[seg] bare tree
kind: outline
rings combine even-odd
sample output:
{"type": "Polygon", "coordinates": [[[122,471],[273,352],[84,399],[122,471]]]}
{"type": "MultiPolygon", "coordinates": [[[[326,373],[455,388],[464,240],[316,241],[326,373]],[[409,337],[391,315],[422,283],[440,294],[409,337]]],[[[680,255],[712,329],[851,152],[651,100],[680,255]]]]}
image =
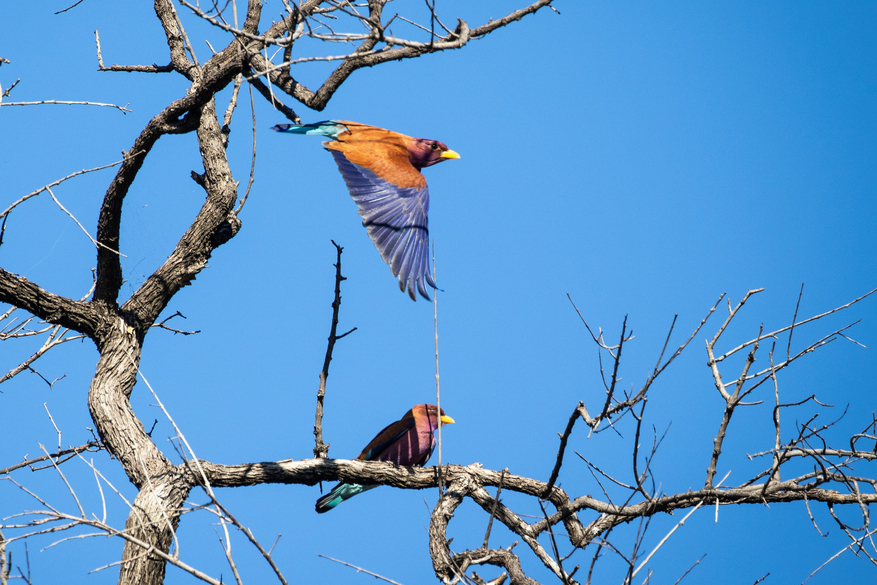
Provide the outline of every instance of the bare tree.
{"type": "MultiPolygon", "coordinates": [[[[131,408],[145,337],[155,327],[190,333],[158,319],[173,297],[203,270],[214,251],[237,235],[254,172],[241,195],[225,154],[240,89],[245,82],[294,123],[300,120],[286,98],[321,111],[346,79],[359,69],[461,47],[552,4],[542,0],[472,29],[462,18],[451,28],[431,4],[428,22],[416,23],[400,14],[385,15],[386,1],[311,0],[286,6],[284,17],[264,28],[261,3],[251,0],[240,20],[234,3],[206,8],[181,0],[187,19],[203,21],[228,33],[229,44],[200,64],[177,8],[167,0],[155,0],[155,13],[167,37],[168,65],[105,65],[97,35],[97,58],[101,72],[177,73],[188,79],[189,89],[150,120],[124,155],[102,201],[94,241],[97,257],[93,289],[77,299],[56,294],[0,268],[0,300],[12,306],[0,316],[2,341],[43,336],[42,347],[3,376],[0,383],[30,369],[43,354],[67,341],[90,338],[101,353],[87,399],[97,437],[77,448],[57,449],[0,470],[1,474],[34,498],[39,507],[0,525],[0,584],[11,578],[8,543],[80,527],[124,540],[119,583],[162,583],[168,562],[211,584],[223,582],[180,558],[176,532],[193,488],[202,488],[211,500],[206,509],[220,520],[222,548],[237,583],[243,581],[230,551],[228,525],[241,531],[270,565],[280,583],[288,582],[267,549],[220,502],[212,488],[277,483],[313,485],[329,479],[407,489],[446,487],[431,514],[428,549],[436,575],[443,583],[486,583],[473,569],[489,564],[504,570],[489,583],[535,584],[515,546],[490,548],[493,523],[505,525],[562,584],[591,582],[595,564],[607,552],[624,560],[623,582],[631,584],[675,529],[647,551],[645,537],[651,518],[706,506],[824,502],[855,550],[877,565],[867,506],[877,502],[877,480],[860,470],[877,456],[877,424],[872,416],[854,436],[833,436],[833,424],[815,416],[791,430],[782,413],[818,398],[788,403],[780,399],[779,374],[805,355],[835,341],[850,341],[847,324],[815,337],[793,352],[792,333],[861,302],[874,291],[821,314],[799,319],[796,311],[789,325],[719,349],[728,327],[758,290],[751,290],[735,304],[728,300],[726,315],[706,344],[707,364],[723,407],[700,489],[664,494],[651,465],[662,439],[656,431],[646,448],[646,404],[656,380],[690,344],[726,299],[722,295],[691,334],[668,355],[675,325],[671,326],[655,366],[638,387],[621,387],[622,352],[633,339],[625,320],[614,344],[584,323],[598,349],[605,393],[601,404],[573,404],[547,482],[477,465],[415,469],[381,463],[328,459],[321,432],[322,404],[334,343],[345,335],[337,332],[341,280],[341,247],[337,252],[335,299],[330,338],[317,399],[314,459],[225,465],[199,459],[175,423],[176,446],[185,463],[173,464],[131,408]],[[162,265],[119,306],[123,278],[119,252],[123,203],[153,146],[165,135],[195,133],[204,170],[191,176],[205,192],[205,203],[162,265]],[[108,450],[137,490],[124,527],[113,527],[105,516],[89,515],[60,465],[87,450],[108,450]],[[558,486],[571,438],[580,419],[591,434],[627,429],[632,471],[628,478],[613,477],[582,457],[604,497],[571,496],[558,486]],[[756,456],[766,461],[760,473],[729,485],[723,475],[723,447],[733,418],[757,401],[773,401],[774,445],[756,456]],[[60,475],[73,497],[77,510],[66,512],[12,478],[12,471],[41,466],[60,475]],[[456,509],[468,497],[485,513],[486,533],[453,551],[446,531],[456,509]],[[317,60],[338,64],[315,91],[294,77],[292,65],[317,60]],[[543,516],[532,521],[503,504],[500,493],[518,493],[540,503],[543,516]],[[304,39],[352,49],[335,55],[300,54],[296,46],[304,39]],[[633,521],[641,525],[631,543],[616,537],[612,530],[633,521]],[[854,526],[834,513],[837,505],[859,510],[861,522],[854,526]],[[214,98],[228,86],[234,87],[231,100],[221,117],[214,98]],[[394,36],[389,27],[404,24],[421,40],[394,36]],[[569,560],[577,551],[586,561],[569,560]]],[[[98,167],[67,176],[18,199],[1,213],[2,222],[26,200],[44,193],[69,214],[51,191],[57,184],[98,167]]],[[[93,467],[100,488],[121,493],[93,467]]],[[[3,102],[4,107],[32,102],[3,102]]]]}

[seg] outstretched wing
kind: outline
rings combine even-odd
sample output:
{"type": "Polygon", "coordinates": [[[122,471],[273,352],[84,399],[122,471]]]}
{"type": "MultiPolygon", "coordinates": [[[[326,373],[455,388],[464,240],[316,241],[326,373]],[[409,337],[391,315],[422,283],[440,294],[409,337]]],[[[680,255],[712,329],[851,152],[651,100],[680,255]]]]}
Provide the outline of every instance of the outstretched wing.
{"type": "Polygon", "coordinates": [[[410,187],[400,187],[382,178],[369,169],[350,161],[344,153],[330,148],[352,197],[358,206],[360,215],[369,235],[385,262],[389,265],[394,276],[398,277],[400,290],[407,291],[412,300],[416,300],[415,288],[424,298],[429,299],[425,284],[437,288],[429,272],[428,252],[429,246],[428,221],[429,193],[424,181],[422,186],[410,187]]]}

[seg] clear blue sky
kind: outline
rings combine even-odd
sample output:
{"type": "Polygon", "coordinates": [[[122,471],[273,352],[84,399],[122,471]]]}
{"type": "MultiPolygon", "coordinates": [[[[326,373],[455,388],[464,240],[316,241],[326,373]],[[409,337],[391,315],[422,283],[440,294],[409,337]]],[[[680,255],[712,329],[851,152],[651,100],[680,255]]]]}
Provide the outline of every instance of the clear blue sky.
{"type": "MultiPolygon", "coordinates": [[[[765,287],[726,335],[723,350],[790,321],[801,282],[806,283],[799,315],[808,316],[840,305],[877,286],[877,35],[874,3],[744,2],[726,6],[689,2],[560,2],[558,15],[546,9],[463,49],[356,72],[321,113],[295,108],[305,121],[350,119],[444,142],[463,158],[425,170],[431,192],[430,229],[436,241],[442,406],[458,422],[444,432],[443,459],[547,479],[565,421],[580,399],[597,412],[604,398],[595,348],[565,295],[570,294],[589,323],[616,339],[625,314],[636,338],[625,350],[622,387],[639,387],[656,360],[673,315],[680,314],[671,347],[682,342],[723,292],[735,303],[748,289],[765,287]]],[[[334,240],[345,247],[341,330],[359,329],[337,345],[328,385],[324,431],[333,458],[352,458],[377,431],[415,404],[435,401],[432,305],[403,296],[369,240],[336,168],[316,138],[274,134],[267,128],[286,121],[257,97],[258,154],[254,188],[241,216],[244,228],[168,306],[188,317],[176,326],[202,331],[188,338],[155,329],[147,338],[141,367],[200,457],[224,464],[311,457],[315,397],[331,312],[334,240]]],[[[22,78],[9,100],[63,99],[129,104],[132,113],[75,106],[0,107],[0,207],[66,174],[118,160],[153,114],[186,91],[180,76],[97,72],[93,31],[99,30],[106,64],[167,63],[167,47],[151,8],[88,1],[57,17],[65,2],[9,5],[0,26],[0,85],[22,78]]],[[[223,502],[269,546],[282,533],[274,557],[290,579],[300,583],[371,583],[371,578],[316,556],[336,557],[409,585],[433,580],[425,529],[437,494],[382,488],[357,497],[326,516],[313,513],[316,486],[264,486],[221,491],[223,502]]],[[[798,504],[747,508],[700,509],[652,560],[653,583],[672,583],[706,552],[685,583],[747,584],[770,572],[766,583],[798,583],[848,542],[822,506],[813,508],[823,539],[798,504]]],[[[121,247],[127,296],[166,258],[204,199],[188,172],[201,169],[194,135],[164,137],[152,152],[125,203],[121,247]]],[[[58,442],[43,402],[72,446],[90,439],[86,393],[98,354],[90,342],[66,344],[37,363],[49,380],[67,374],[51,388],[28,372],[0,388],[0,468],[58,442]]],[[[718,314],[656,385],[646,413],[649,432],[670,429],[654,463],[665,493],[700,487],[723,406],[707,369],[703,340],[717,330],[718,314]]],[[[0,265],[55,292],[79,298],[89,289],[95,249],[78,227],[43,194],[11,214],[0,253],[0,265]]],[[[836,430],[837,442],[870,423],[877,369],[873,351],[838,340],[779,377],[786,403],[814,395],[848,414],[836,430]]],[[[37,552],[51,540],[30,545],[34,582],[113,583],[117,568],[86,577],[85,572],[120,559],[121,541],[92,538],[37,552]]],[[[763,385],[764,405],[737,413],[718,472],[738,484],[766,464],[744,456],[772,447],[771,390],[763,385]]],[[[184,516],[179,534],[185,561],[231,582],[210,515],[184,516]]],[[[574,433],[570,447],[629,480],[631,427],[622,425],[622,435],[574,433]]],[[[54,192],[94,236],[97,213],[112,170],[66,182],[54,192]]],[[[877,345],[877,300],[868,300],[841,317],[795,332],[795,348],[861,317],[851,336],[868,346],[877,345]]],[[[251,145],[249,103],[241,99],[228,152],[236,178],[246,185],[251,145]]],[[[459,16],[476,26],[525,2],[437,2],[447,23],[459,16]]],[[[455,549],[480,547],[487,517],[467,501],[450,524],[455,549]]],[[[847,552],[807,583],[873,581],[877,568],[847,552]]],[[[172,430],[141,383],[132,396],[137,413],[169,456],[172,430]]],[[[601,494],[583,463],[569,451],[560,482],[571,495],[601,494]]],[[[68,510],[76,509],[59,480],[47,471],[15,477],[68,510]]],[[[227,41],[179,8],[201,60],[227,41]]],[[[72,461],[63,467],[93,512],[101,503],[86,465],[72,461]]],[[[249,583],[266,581],[269,569],[239,537],[233,548],[249,583]]],[[[18,490],[0,482],[0,517],[26,507],[18,490]]],[[[131,498],[135,493],[114,461],[101,454],[94,461],[131,498]]],[[[5,343],[1,370],[9,369],[37,345],[5,343]]],[[[649,551],[679,518],[656,518],[644,545],[649,551]]],[[[553,580],[522,544],[517,549],[535,579],[553,580]]],[[[313,88],[326,75],[326,65],[308,65],[299,74],[313,88]]],[[[788,432],[817,411],[808,406],[785,413],[788,432]]],[[[521,513],[539,514],[537,504],[507,495],[506,503],[521,513]]],[[[600,582],[621,582],[618,563],[607,558],[600,582]]],[[[497,528],[490,543],[507,546],[516,539],[497,528]]],[[[627,551],[633,526],[614,532],[627,551]]],[[[169,567],[168,584],[194,580],[169,567]]],[[[591,554],[578,552],[569,562],[587,568],[591,554]]],[[[273,0],[264,9],[266,21],[283,9],[273,0]]],[[[124,505],[113,502],[116,524],[123,525],[124,505]]]]}

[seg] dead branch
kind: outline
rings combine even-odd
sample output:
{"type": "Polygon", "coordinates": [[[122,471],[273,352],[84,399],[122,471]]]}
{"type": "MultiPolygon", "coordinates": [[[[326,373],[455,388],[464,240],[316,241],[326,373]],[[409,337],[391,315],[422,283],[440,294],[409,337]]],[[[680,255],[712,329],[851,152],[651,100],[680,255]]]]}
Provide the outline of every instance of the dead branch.
{"type": "Polygon", "coordinates": [[[356,330],[356,327],[343,334],[337,336],[337,329],[341,299],[340,288],[342,281],[347,279],[341,275],[341,255],[344,248],[332,241],[337,253],[335,266],[335,289],[334,300],[332,304],[333,313],[324,364],[319,375],[320,383],[318,388],[314,432],[316,444],[314,450],[314,456],[318,458],[324,458],[328,456],[329,445],[323,443],[322,432],[323,405],[327,380],[334,347],[336,342],[356,330]]]}

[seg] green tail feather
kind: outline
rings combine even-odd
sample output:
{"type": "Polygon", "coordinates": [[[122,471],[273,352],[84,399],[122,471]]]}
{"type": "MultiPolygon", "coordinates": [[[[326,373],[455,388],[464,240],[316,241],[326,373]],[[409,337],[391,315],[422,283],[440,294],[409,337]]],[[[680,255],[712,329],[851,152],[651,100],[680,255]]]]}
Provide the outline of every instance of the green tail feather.
{"type": "Polygon", "coordinates": [[[282,124],[275,125],[270,129],[280,132],[284,132],[298,134],[328,136],[326,137],[336,138],[338,134],[346,129],[344,125],[338,123],[330,120],[313,124],[304,125],[282,124]]]}
{"type": "Polygon", "coordinates": [[[317,500],[315,507],[317,513],[324,513],[334,508],[343,501],[363,492],[377,487],[377,485],[366,485],[341,483],[336,486],[327,494],[317,500]]]}

